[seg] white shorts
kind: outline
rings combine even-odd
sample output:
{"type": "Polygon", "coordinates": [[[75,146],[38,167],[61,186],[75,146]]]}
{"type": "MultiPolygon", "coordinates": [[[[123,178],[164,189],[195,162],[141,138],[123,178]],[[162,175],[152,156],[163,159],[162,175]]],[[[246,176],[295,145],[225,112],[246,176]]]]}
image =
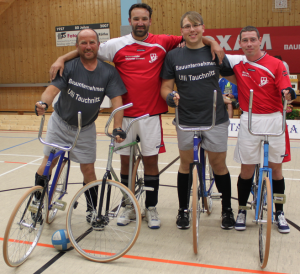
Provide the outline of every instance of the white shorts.
{"type": "MultiPolygon", "coordinates": [[[[130,129],[125,140],[121,143],[116,143],[116,147],[118,147],[127,144],[136,140],[138,135],[139,136],[142,155],[145,156],[150,156],[157,155],[161,153],[165,152],[165,146],[163,140],[163,133],[161,119],[161,115],[157,115],[149,117],[140,120],[134,123],[130,129]]],[[[130,118],[124,117],[122,125],[123,130],[127,129],[128,124],[135,118],[130,118]]],[[[115,152],[122,155],[130,155],[130,147],[119,150],[120,151],[115,152]]]]}
{"type": "MultiPolygon", "coordinates": [[[[234,160],[239,163],[244,164],[256,164],[260,163],[261,147],[261,141],[264,140],[264,136],[255,136],[249,133],[248,128],[248,112],[244,112],[240,118],[240,126],[237,143],[234,154],[234,160]]],[[[279,133],[282,129],[282,115],[279,111],[275,113],[267,114],[252,114],[252,132],[273,133],[279,133]]],[[[283,135],[276,137],[268,136],[269,144],[269,161],[275,163],[282,163],[286,152],[286,138],[284,133],[283,135]]]]}

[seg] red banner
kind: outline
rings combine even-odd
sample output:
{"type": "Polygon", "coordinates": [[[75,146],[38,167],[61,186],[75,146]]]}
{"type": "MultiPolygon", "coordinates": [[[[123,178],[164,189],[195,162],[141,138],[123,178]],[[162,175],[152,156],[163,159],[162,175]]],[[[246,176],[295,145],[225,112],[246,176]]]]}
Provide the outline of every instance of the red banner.
{"type": "MultiPolygon", "coordinates": [[[[261,49],[267,52],[270,56],[280,55],[283,61],[287,62],[290,70],[290,74],[300,73],[300,67],[299,63],[300,59],[300,26],[293,26],[289,27],[259,27],[257,28],[262,38],[262,42],[261,49]]],[[[243,54],[243,52],[239,46],[239,34],[242,28],[229,28],[225,29],[206,29],[204,35],[210,37],[220,43],[221,47],[224,49],[225,53],[232,54],[243,54]]]]}

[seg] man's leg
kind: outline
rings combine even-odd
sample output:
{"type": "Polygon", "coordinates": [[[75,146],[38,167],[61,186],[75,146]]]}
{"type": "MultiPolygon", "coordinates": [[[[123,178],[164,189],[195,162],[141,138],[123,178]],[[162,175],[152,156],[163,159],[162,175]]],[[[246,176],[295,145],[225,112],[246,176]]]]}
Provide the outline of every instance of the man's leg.
{"type": "MultiPolygon", "coordinates": [[[[83,186],[95,180],[96,180],[96,176],[94,167],[94,163],[90,163],[86,164],[80,164],[80,168],[83,175],[83,186]]],[[[91,188],[85,192],[85,195],[87,203],[87,211],[92,211],[96,209],[97,203],[98,186],[91,188]]]]}
{"type": "MultiPolygon", "coordinates": [[[[272,168],[272,175],[273,193],[282,194],[284,194],[285,188],[285,183],[284,179],[282,175],[282,163],[275,163],[269,162],[269,167],[272,168]]],[[[290,231],[288,224],[285,219],[283,209],[283,204],[277,204],[276,202],[275,207],[275,211],[276,213],[275,218],[276,223],[277,221],[278,230],[279,232],[284,233],[289,233],[290,231]]]]}
{"type": "Polygon", "coordinates": [[[222,193],[222,223],[221,228],[226,229],[232,229],[235,223],[232,211],[231,204],[231,180],[230,175],[228,169],[226,165],[226,152],[215,152],[207,151],[210,164],[213,170],[216,186],[219,192],[222,193]]]}

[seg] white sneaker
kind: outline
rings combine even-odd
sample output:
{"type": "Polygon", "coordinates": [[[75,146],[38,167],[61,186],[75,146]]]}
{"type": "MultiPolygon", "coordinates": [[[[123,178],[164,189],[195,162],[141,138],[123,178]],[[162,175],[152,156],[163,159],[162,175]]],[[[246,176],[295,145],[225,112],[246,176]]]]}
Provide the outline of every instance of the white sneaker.
{"type": "Polygon", "coordinates": [[[118,217],[117,221],[117,225],[121,226],[125,226],[129,224],[131,220],[135,220],[136,219],[136,215],[134,210],[131,205],[126,205],[124,209],[123,210],[122,214],[118,217]]]}
{"type": "Polygon", "coordinates": [[[158,213],[155,207],[148,207],[150,208],[145,208],[145,217],[148,222],[148,227],[152,229],[156,229],[160,228],[161,224],[161,222],[159,218],[158,217],[158,213]]]}

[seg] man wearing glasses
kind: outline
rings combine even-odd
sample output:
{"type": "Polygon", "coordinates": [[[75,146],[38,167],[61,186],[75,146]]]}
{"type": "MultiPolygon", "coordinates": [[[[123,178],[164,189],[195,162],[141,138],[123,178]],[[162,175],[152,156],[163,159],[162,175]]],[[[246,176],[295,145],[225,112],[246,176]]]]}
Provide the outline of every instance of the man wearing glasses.
{"type": "MultiPolygon", "coordinates": [[[[234,74],[230,66],[225,69],[222,65],[229,62],[225,57],[221,66],[217,60],[213,60],[209,47],[204,44],[202,38],[205,28],[201,15],[193,10],[184,14],[181,19],[181,33],[186,42],[185,48],[177,48],[169,52],[166,57],[161,74],[163,79],[162,83],[161,92],[162,97],[166,100],[169,106],[175,107],[175,103],[179,105],[180,126],[210,126],[212,122],[213,91],[217,89],[217,102],[216,125],[212,130],[200,133],[202,138],[202,147],[207,151],[209,160],[213,170],[217,189],[222,195],[222,221],[221,228],[226,229],[232,229],[235,224],[234,218],[231,207],[231,182],[230,175],[225,162],[226,158],[228,133],[229,118],[218,83],[220,73],[229,80],[234,74]],[[173,96],[172,92],[175,82],[179,91],[173,96]]],[[[188,207],[188,194],[189,164],[193,162],[193,132],[183,132],[177,129],[177,134],[180,157],[180,163],[177,182],[179,203],[179,210],[176,222],[178,229],[185,229],[190,227],[189,218],[187,211],[188,207]]]]}

